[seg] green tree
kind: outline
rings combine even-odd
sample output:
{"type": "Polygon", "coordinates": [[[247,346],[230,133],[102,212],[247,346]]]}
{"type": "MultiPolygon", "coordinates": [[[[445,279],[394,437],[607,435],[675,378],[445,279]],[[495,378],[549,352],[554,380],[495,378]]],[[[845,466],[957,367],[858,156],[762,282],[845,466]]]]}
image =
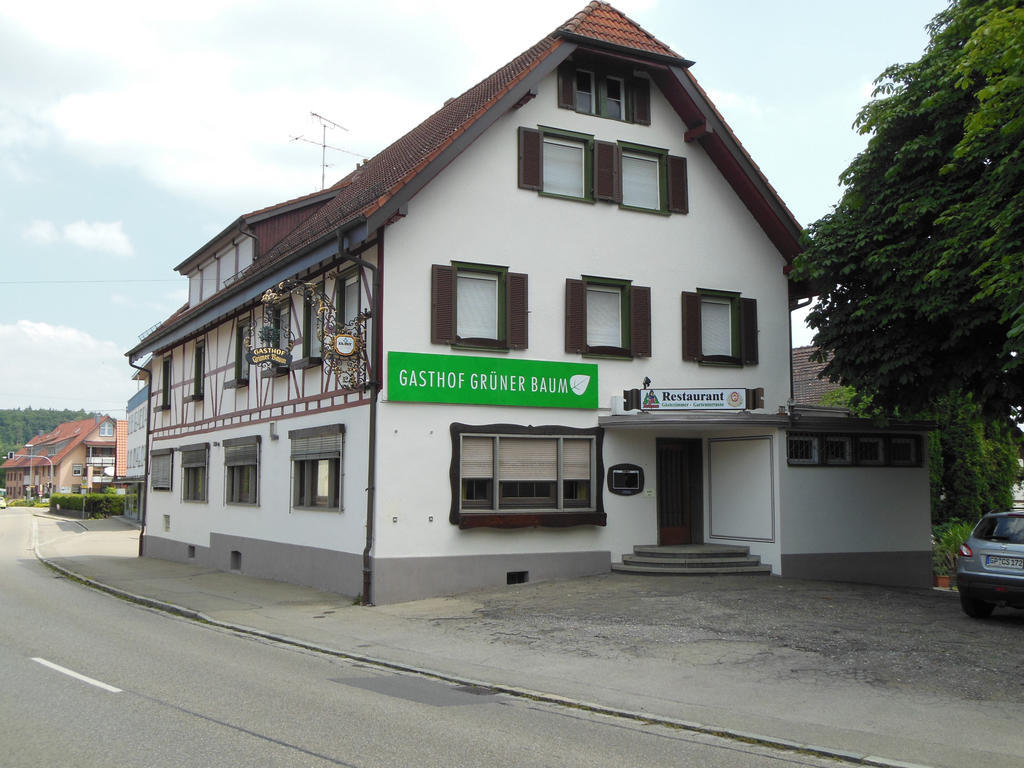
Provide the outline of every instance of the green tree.
{"type": "Polygon", "coordinates": [[[841,177],[845,190],[835,210],[809,227],[805,252],[798,258],[793,278],[812,282],[820,297],[808,318],[828,374],[870,396],[881,407],[919,413],[943,395],[969,391],[988,415],[1001,416],[1024,405],[1024,204],[1024,9],[1009,0],[957,0],[929,23],[930,43],[918,62],[891,66],[877,79],[874,99],[861,110],[854,125],[871,139],[841,177]]]}

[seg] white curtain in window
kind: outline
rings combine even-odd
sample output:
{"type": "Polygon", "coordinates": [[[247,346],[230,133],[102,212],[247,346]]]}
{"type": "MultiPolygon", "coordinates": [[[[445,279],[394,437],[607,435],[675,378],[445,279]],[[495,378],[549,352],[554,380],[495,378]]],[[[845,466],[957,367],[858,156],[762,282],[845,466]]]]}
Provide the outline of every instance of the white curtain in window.
{"type": "Polygon", "coordinates": [[[727,300],[703,299],[701,306],[702,354],[707,355],[732,355],[731,312],[731,303],[727,300]]]}
{"type": "Polygon", "coordinates": [[[621,291],[616,288],[594,287],[587,287],[587,346],[600,346],[621,347],[621,291]]]}
{"type": "Polygon", "coordinates": [[[622,154],[622,192],[624,205],[656,210],[660,210],[660,191],[659,162],[656,156],[626,153],[622,154]]]}
{"type": "Polygon", "coordinates": [[[458,277],[457,310],[457,335],[462,338],[497,339],[498,281],[496,276],[477,273],[460,273],[458,277]]]}
{"type": "Polygon", "coordinates": [[[558,142],[545,138],[543,157],[543,191],[549,193],[584,198],[584,146],[578,143],[558,142]]]}

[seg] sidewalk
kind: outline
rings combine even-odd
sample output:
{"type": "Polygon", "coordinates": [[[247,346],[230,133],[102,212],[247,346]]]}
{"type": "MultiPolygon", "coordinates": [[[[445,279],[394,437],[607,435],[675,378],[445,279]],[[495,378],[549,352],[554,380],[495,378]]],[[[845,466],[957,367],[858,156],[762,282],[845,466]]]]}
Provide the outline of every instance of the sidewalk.
{"type": "Polygon", "coordinates": [[[1020,734],[1022,613],[998,610],[990,622],[971,621],[962,615],[955,594],[928,590],[901,590],[751,576],[701,577],[647,577],[620,574],[527,585],[380,607],[359,607],[347,596],[137,556],[139,529],[123,519],[81,521],[37,514],[37,557],[70,574],[210,622],[354,658],[517,693],[786,746],[796,745],[864,764],[988,767],[1024,766],[1024,738],[1020,734]]]}

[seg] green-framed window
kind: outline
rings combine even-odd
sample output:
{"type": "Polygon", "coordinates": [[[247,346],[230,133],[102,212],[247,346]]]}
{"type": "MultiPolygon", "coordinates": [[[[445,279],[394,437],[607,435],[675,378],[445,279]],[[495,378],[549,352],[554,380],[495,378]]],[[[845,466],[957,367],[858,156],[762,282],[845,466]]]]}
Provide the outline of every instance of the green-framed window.
{"type": "Polygon", "coordinates": [[[683,359],[708,364],[741,365],[758,364],[758,342],[757,303],[755,299],[743,297],[738,292],[699,288],[694,292],[682,292],[683,345],[683,359]]]}
{"type": "Polygon", "coordinates": [[[508,267],[464,262],[453,262],[449,265],[433,265],[431,283],[431,342],[472,348],[501,349],[526,349],[528,341],[528,283],[526,274],[509,272],[508,267]]]}
{"type": "Polygon", "coordinates": [[[566,312],[565,345],[566,352],[619,357],[649,357],[651,353],[651,320],[650,288],[633,285],[630,280],[588,276],[584,276],[580,279],[570,278],[566,280],[566,312]]]}

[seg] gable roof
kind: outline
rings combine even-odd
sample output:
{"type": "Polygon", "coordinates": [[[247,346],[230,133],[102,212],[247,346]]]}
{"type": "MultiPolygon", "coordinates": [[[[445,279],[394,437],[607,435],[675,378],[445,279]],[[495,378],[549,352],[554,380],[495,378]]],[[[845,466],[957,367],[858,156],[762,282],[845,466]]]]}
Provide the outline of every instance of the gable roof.
{"type": "Polygon", "coordinates": [[[604,2],[592,2],[555,31],[552,35],[587,43],[597,43],[612,48],[633,52],[641,52],[655,56],[678,61],[688,66],[694,63],[684,59],[667,46],[616,9],[604,2]]]}
{"type": "Polygon", "coordinates": [[[238,281],[205,304],[179,310],[126,354],[133,360],[166,347],[238,310],[239,302],[256,301],[265,289],[296,271],[336,256],[333,243],[348,232],[354,245],[371,239],[376,231],[403,214],[408,201],[501,116],[535,96],[538,84],[577,50],[613,58],[646,70],[686,125],[686,141],[698,141],[788,263],[799,253],[800,226],[689,72],[689,62],[608,3],[594,1],[526,51],[451,101],[323,193],[327,201],[238,276],[238,281]]]}
{"type": "MultiPolygon", "coordinates": [[[[116,435],[116,421],[110,417],[91,417],[86,419],[62,423],[49,433],[35,436],[27,443],[33,450],[34,456],[30,457],[24,454],[24,448],[17,452],[15,457],[7,460],[0,466],[4,469],[15,469],[42,466],[49,466],[51,461],[56,468],[69,453],[95,433],[101,424],[108,421],[115,424],[116,435]],[[62,449],[52,456],[46,454],[46,458],[42,458],[43,454],[38,449],[68,441],[62,449]]],[[[113,443],[113,439],[102,441],[113,443]]]]}

